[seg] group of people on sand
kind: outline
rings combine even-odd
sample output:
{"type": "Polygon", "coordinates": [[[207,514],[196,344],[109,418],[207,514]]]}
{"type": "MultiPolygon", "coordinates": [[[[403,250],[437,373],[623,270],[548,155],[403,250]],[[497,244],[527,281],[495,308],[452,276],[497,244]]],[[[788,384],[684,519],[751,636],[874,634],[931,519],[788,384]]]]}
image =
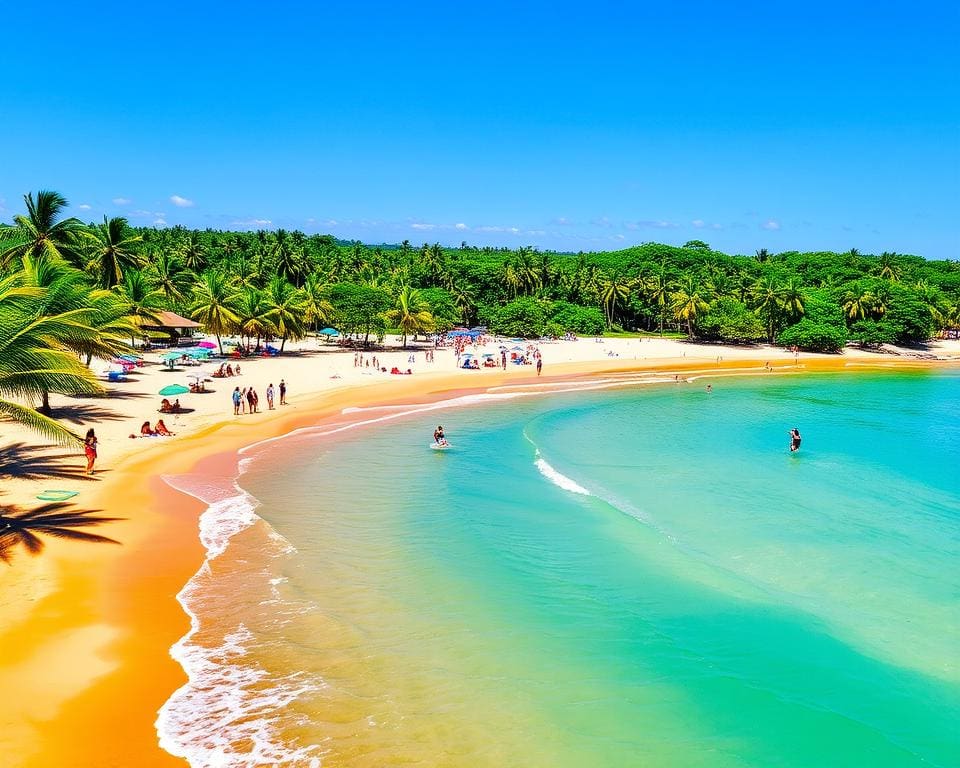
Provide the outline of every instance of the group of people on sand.
{"type": "Polygon", "coordinates": [[[240,375],[240,366],[238,362],[235,366],[228,363],[221,363],[221,364],[217,371],[211,375],[215,378],[220,378],[231,377],[240,375]]]}
{"type": "MultiPolygon", "coordinates": [[[[167,436],[172,436],[176,434],[169,430],[162,419],[160,419],[156,422],[156,426],[152,428],[149,421],[144,421],[140,430],[140,437],[167,436]]],[[[132,433],[129,437],[133,438],[138,437],[132,433]]]]}
{"type": "MultiPolygon", "coordinates": [[[[259,413],[259,395],[253,387],[245,388],[236,387],[231,396],[235,415],[259,413]]],[[[265,393],[269,410],[274,410],[276,397],[279,393],[279,404],[284,405],[288,404],[286,399],[287,391],[285,380],[281,379],[277,389],[272,382],[267,387],[265,393]]]]}
{"type": "Polygon", "coordinates": [[[172,404],[166,397],[162,399],[160,409],[160,413],[169,414],[179,414],[182,410],[178,397],[172,404]]]}

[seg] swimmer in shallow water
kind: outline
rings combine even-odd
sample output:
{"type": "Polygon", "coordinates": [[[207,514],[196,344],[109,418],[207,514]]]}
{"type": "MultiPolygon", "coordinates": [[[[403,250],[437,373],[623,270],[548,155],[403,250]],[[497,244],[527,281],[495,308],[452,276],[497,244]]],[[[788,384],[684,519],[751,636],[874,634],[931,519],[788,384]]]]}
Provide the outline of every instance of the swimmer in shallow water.
{"type": "Polygon", "coordinates": [[[790,446],[790,451],[795,452],[799,450],[801,443],[802,438],[798,428],[794,428],[789,431],[791,441],[790,446]]]}

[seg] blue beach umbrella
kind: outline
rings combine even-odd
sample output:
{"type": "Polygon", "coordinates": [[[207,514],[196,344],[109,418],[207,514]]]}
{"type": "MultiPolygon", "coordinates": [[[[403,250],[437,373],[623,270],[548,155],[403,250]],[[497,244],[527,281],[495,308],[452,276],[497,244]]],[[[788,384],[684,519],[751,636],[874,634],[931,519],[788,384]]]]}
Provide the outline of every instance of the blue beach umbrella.
{"type": "Polygon", "coordinates": [[[335,329],[331,328],[326,328],[318,332],[320,335],[331,336],[340,336],[339,332],[335,329]]]}

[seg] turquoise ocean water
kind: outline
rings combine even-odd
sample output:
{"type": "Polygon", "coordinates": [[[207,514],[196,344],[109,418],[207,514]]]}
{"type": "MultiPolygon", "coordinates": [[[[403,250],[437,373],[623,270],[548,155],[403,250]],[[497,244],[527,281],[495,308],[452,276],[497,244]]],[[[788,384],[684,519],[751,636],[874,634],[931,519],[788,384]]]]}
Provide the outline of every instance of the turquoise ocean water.
{"type": "Polygon", "coordinates": [[[211,502],[203,532],[212,557],[181,595],[195,628],[174,650],[192,680],[165,704],[158,725],[163,745],[196,765],[479,766],[960,766],[960,372],[716,378],[709,394],[703,381],[490,400],[480,397],[431,410],[387,409],[358,414],[366,424],[332,434],[304,432],[247,451],[237,487],[186,476],[171,482],[211,502]],[[435,424],[444,424],[454,449],[441,453],[427,448],[435,424]],[[797,426],[805,437],[799,454],[788,453],[788,429],[797,426]]]}

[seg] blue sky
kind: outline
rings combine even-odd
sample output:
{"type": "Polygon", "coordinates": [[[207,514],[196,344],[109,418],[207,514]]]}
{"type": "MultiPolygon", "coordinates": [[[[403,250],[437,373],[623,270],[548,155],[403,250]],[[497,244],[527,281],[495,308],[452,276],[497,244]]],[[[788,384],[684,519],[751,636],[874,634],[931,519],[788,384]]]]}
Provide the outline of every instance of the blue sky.
{"type": "Polygon", "coordinates": [[[6,6],[0,56],[0,221],[22,210],[22,194],[45,187],[63,192],[83,220],[123,214],[135,223],[245,229],[286,227],[362,241],[537,246],[573,251],[617,248],[645,241],[680,243],[696,238],[733,253],[786,249],[893,250],[940,258],[960,258],[960,3],[624,3],[415,3],[154,3],[49,3],[6,6]]]}

